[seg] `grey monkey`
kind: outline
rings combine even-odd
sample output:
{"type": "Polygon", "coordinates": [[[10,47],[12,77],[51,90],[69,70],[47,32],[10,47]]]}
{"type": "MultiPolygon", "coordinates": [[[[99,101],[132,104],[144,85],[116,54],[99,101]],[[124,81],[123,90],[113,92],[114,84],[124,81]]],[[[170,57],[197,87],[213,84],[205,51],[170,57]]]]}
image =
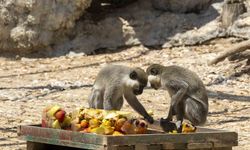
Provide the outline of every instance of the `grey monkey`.
{"type": "Polygon", "coordinates": [[[152,88],[157,89],[161,87],[167,90],[171,97],[171,101],[169,111],[165,121],[162,117],[161,122],[172,121],[174,115],[176,115],[177,120],[183,121],[183,119],[189,120],[192,124],[197,125],[203,125],[206,121],[208,113],[208,99],[205,87],[203,83],[199,77],[193,72],[185,68],[177,66],[171,65],[173,66],[164,66],[157,64],[153,64],[148,67],[146,73],[147,71],[148,77],[149,82],[152,88]]]}
{"type": "Polygon", "coordinates": [[[97,76],[92,89],[91,93],[89,97],[89,107],[92,108],[110,110],[119,110],[121,109],[125,98],[130,106],[141,115],[150,123],[153,123],[153,119],[147,112],[143,106],[138,100],[136,96],[142,94],[144,87],[146,87],[148,79],[145,71],[140,68],[132,68],[124,66],[118,65],[108,65],[99,71],[97,76]]]}

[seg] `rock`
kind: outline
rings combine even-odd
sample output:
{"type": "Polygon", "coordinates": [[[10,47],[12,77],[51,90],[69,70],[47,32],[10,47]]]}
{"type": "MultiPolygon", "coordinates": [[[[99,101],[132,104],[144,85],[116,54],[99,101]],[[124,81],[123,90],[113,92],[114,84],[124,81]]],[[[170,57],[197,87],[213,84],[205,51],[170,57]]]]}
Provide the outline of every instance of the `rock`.
{"type": "Polygon", "coordinates": [[[0,49],[3,51],[9,51],[16,50],[24,52],[27,51],[47,49],[58,41],[64,40],[64,35],[71,29],[75,26],[75,22],[82,15],[86,8],[90,7],[91,0],[56,0],[58,1],[45,0],[39,1],[41,0],[2,0],[0,3],[0,49]]]}
{"type": "Polygon", "coordinates": [[[228,33],[228,35],[233,36],[240,37],[248,39],[250,38],[250,12],[246,12],[248,13],[245,13],[240,16],[239,17],[234,23],[233,25],[229,27],[227,31],[228,33]]]}
{"type": "Polygon", "coordinates": [[[152,2],[153,7],[160,10],[173,12],[178,13],[192,13],[190,12],[198,13],[202,11],[207,9],[210,5],[212,2],[212,0],[151,0],[152,2]]]}
{"type": "MultiPolygon", "coordinates": [[[[139,0],[125,7],[117,8],[103,8],[96,13],[100,19],[97,21],[93,18],[93,14],[86,10],[89,6],[92,0],[59,0],[55,1],[47,0],[40,1],[36,0],[3,0],[0,4],[0,51],[7,51],[36,52],[51,56],[55,56],[68,55],[68,57],[75,57],[93,53],[93,51],[104,48],[115,51],[118,47],[139,45],[148,46],[159,46],[168,47],[199,44],[218,37],[233,36],[249,38],[249,15],[245,14],[241,15],[230,28],[224,29],[220,27],[220,15],[223,2],[215,2],[205,11],[198,14],[192,13],[185,14],[181,13],[162,12],[152,7],[151,1],[139,0]],[[99,14],[105,13],[104,16],[99,14]]],[[[203,2],[210,3],[210,0],[198,1],[194,1],[188,5],[198,7],[197,2],[203,2]]],[[[117,0],[99,0],[102,2],[109,1],[113,3],[117,0]]],[[[191,0],[185,0],[185,2],[191,2],[191,0]]],[[[157,2],[163,2],[160,0],[157,2]]]]}

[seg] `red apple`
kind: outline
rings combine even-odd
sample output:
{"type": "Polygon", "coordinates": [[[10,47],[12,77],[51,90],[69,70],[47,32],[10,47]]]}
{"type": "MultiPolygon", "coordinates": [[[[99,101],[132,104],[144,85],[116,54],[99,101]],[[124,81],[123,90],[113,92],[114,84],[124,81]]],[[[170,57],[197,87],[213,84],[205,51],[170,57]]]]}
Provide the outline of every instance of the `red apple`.
{"type": "Polygon", "coordinates": [[[59,122],[63,122],[64,118],[65,118],[66,112],[63,110],[58,110],[60,111],[56,112],[55,117],[59,122]]]}

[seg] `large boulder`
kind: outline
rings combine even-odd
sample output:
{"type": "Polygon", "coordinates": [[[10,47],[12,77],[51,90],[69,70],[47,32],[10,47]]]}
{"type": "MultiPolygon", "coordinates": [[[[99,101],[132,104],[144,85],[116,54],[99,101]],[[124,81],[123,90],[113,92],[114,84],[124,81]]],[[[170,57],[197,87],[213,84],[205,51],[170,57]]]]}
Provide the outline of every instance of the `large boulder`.
{"type": "Polygon", "coordinates": [[[160,10],[173,12],[178,13],[189,13],[191,12],[198,13],[202,11],[207,9],[210,5],[212,2],[212,0],[151,0],[152,2],[153,7],[160,10]]]}
{"type": "Polygon", "coordinates": [[[70,29],[74,27],[77,19],[83,14],[84,10],[90,6],[91,0],[1,0],[0,3],[0,51],[7,51],[16,50],[24,52],[24,51],[39,50],[46,48],[47,49],[56,42],[65,39],[61,37],[63,37],[70,29]]]}

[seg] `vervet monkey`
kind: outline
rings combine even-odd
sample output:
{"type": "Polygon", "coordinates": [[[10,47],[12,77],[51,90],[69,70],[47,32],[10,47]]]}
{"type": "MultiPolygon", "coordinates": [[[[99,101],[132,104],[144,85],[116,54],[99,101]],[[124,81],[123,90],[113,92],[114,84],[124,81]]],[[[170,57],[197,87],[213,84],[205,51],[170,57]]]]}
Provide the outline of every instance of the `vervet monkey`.
{"type": "MultiPolygon", "coordinates": [[[[153,64],[148,67],[146,73],[147,71],[148,77],[149,82],[152,88],[157,89],[161,87],[166,89],[171,97],[171,101],[170,105],[169,112],[166,119],[168,121],[172,121],[174,115],[176,115],[177,120],[183,121],[183,119],[187,119],[194,125],[203,125],[206,121],[208,113],[208,99],[205,87],[203,83],[199,77],[193,72],[189,70],[182,67],[176,66],[164,66],[157,64],[153,64]]],[[[164,122],[163,118],[160,120],[164,122]]]]}
{"type": "Polygon", "coordinates": [[[153,123],[153,118],[149,115],[145,109],[135,96],[142,94],[144,87],[146,87],[148,79],[145,71],[140,68],[132,68],[124,66],[118,65],[108,65],[102,69],[98,74],[94,83],[91,93],[89,97],[89,106],[92,108],[110,110],[121,110],[123,103],[123,97],[125,98],[130,106],[147,120],[149,123],[153,123]]]}

